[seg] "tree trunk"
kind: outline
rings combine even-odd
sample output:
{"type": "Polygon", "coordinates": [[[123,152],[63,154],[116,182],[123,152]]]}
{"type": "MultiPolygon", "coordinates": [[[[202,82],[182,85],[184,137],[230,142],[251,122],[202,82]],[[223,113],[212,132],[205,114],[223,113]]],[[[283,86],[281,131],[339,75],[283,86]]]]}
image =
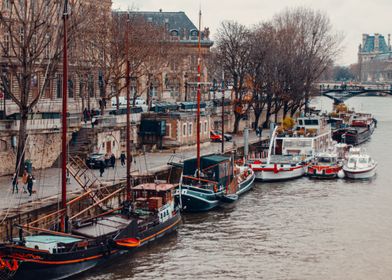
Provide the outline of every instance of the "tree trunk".
{"type": "Polygon", "coordinates": [[[241,118],[241,114],[238,114],[236,111],[235,114],[235,120],[233,130],[233,132],[231,133],[236,134],[238,133],[239,125],[241,118]]]}
{"type": "Polygon", "coordinates": [[[269,101],[267,105],[266,118],[263,124],[263,128],[269,128],[269,124],[272,113],[271,115],[271,104],[269,101]]]}
{"type": "Polygon", "coordinates": [[[27,137],[27,127],[28,113],[27,109],[21,109],[20,112],[21,117],[20,122],[19,135],[18,140],[17,155],[16,160],[15,173],[19,173],[19,176],[22,176],[25,168],[25,163],[24,165],[25,159],[25,148],[27,137]]]}
{"type": "Polygon", "coordinates": [[[259,121],[262,111],[260,110],[254,110],[255,122],[254,121],[255,126],[254,124],[254,129],[257,129],[258,127],[259,121]]]}

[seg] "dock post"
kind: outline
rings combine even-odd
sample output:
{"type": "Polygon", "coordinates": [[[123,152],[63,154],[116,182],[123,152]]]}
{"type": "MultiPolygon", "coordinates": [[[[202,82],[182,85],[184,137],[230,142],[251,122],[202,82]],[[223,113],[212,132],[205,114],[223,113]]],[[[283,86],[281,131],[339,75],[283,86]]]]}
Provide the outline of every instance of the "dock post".
{"type": "Polygon", "coordinates": [[[244,128],[244,134],[243,132],[244,138],[244,155],[245,161],[248,157],[249,151],[249,130],[248,128],[244,128]]]}

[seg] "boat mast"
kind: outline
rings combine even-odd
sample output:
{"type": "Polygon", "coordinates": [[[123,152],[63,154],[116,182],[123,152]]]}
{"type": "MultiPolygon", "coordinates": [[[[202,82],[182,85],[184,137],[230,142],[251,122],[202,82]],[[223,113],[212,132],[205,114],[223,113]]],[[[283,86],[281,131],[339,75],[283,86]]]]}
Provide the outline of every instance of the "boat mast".
{"type": "Polygon", "coordinates": [[[224,154],[224,143],[225,145],[224,131],[225,127],[224,122],[224,107],[225,95],[225,91],[224,86],[225,88],[224,77],[224,70],[222,70],[222,113],[221,117],[222,125],[222,130],[221,149],[222,154],[224,154]]]}
{"type": "Polygon", "coordinates": [[[126,175],[127,179],[126,184],[126,197],[127,201],[131,201],[131,176],[130,172],[131,166],[131,159],[130,136],[130,74],[129,49],[128,29],[129,25],[129,11],[127,14],[127,18],[125,34],[126,38],[125,37],[126,57],[126,86],[127,102],[126,109],[127,107],[126,114],[126,170],[126,175]]]}
{"type": "Polygon", "coordinates": [[[66,216],[67,198],[66,194],[67,188],[66,189],[67,177],[66,171],[67,157],[67,99],[68,95],[67,91],[68,73],[67,47],[67,32],[68,10],[68,0],[64,0],[63,25],[63,69],[62,92],[62,139],[62,167],[61,171],[62,177],[61,184],[62,182],[62,201],[61,205],[63,210],[65,214],[61,218],[61,231],[64,232],[66,231],[66,216]]]}
{"type": "Polygon", "coordinates": [[[201,168],[200,161],[200,112],[201,92],[201,14],[202,16],[201,9],[199,11],[199,22],[198,43],[198,66],[197,83],[198,81],[197,88],[197,139],[197,178],[200,178],[200,166],[201,168]]]}

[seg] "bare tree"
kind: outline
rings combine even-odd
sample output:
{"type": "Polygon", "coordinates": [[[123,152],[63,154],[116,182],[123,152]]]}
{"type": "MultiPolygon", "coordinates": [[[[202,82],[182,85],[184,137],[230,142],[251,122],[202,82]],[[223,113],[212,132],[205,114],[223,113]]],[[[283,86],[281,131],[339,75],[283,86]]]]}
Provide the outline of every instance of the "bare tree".
{"type": "MultiPolygon", "coordinates": [[[[2,51],[2,57],[1,62],[4,70],[9,75],[2,75],[3,88],[7,94],[18,107],[20,114],[20,123],[16,162],[16,170],[22,173],[24,169],[24,153],[27,136],[27,122],[29,113],[31,113],[47,89],[49,81],[57,67],[62,49],[62,23],[61,19],[64,8],[64,1],[45,1],[9,1],[8,6],[0,11],[0,24],[3,34],[3,40],[0,40],[0,47],[2,51]],[[10,87],[15,82],[16,86],[10,87]]],[[[77,22],[76,18],[83,5],[77,1],[73,1],[72,6],[71,23],[69,27],[69,38],[71,40],[77,31],[77,22]]]]}
{"type": "Polygon", "coordinates": [[[227,78],[231,80],[235,98],[234,103],[234,112],[235,120],[233,129],[233,133],[237,133],[240,121],[249,108],[247,103],[245,102],[244,98],[248,91],[245,83],[249,70],[250,65],[252,44],[250,42],[250,30],[243,25],[232,21],[224,21],[218,30],[216,46],[217,50],[217,61],[228,75],[227,78]]]}

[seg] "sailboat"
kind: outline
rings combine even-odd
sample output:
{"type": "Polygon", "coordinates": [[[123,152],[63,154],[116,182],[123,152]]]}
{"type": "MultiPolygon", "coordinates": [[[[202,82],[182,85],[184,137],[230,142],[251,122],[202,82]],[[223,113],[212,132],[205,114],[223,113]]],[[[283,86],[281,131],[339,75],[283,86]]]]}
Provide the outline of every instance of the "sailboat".
{"type": "MultiPolygon", "coordinates": [[[[222,154],[213,154],[202,156],[200,154],[200,111],[201,91],[200,87],[201,79],[201,58],[200,31],[199,34],[199,45],[198,74],[197,103],[197,157],[183,161],[183,170],[179,186],[175,194],[176,198],[182,210],[189,212],[194,212],[209,211],[227,203],[232,203],[238,200],[239,196],[244,193],[252,187],[255,176],[253,171],[248,167],[240,168],[236,167],[233,158],[224,154],[224,90],[222,94],[222,154]]],[[[199,32],[201,29],[200,23],[201,21],[201,10],[199,13],[199,32]]]]}
{"type": "MultiPolygon", "coordinates": [[[[68,16],[67,7],[67,1],[65,0],[63,20],[64,21],[63,80],[62,144],[62,184],[61,209],[24,225],[16,225],[19,229],[19,236],[0,244],[0,277],[7,279],[35,279],[39,277],[43,279],[64,279],[92,268],[108,260],[136,249],[176,229],[181,220],[180,210],[174,200],[175,185],[156,183],[139,185],[131,189],[130,166],[130,161],[127,162],[127,188],[122,187],[103,197],[98,197],[98,189],[90,189],[80,196],[68,201],[67,196],[67,102],[67,20],[68,16]],[[126,199],[116,208],[105,207],[105,202],[121,194],[126,188],[126,199]],[[70,214],[73,205],[88,197],[92,200],[91,205],[77,213],[70,214]],[[88,217],[90,210],[98,208],[96,216],[88,217]]],[[[128,97],[127,124],[127,152],[130,153],[129,142],[129,61],[127,67],[127,93],[128,97]]]]}

